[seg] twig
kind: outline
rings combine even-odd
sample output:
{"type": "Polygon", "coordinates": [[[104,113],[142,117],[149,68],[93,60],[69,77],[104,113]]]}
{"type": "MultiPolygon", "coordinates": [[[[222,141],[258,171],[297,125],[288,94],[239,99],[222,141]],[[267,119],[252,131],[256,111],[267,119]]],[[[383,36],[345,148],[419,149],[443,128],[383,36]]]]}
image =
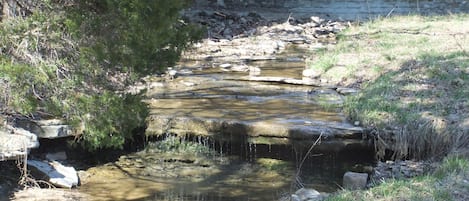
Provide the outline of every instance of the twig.
{"type": "Polygon", "coordinates": [[[393,12],[397,6],[394,6],[390,11],[389,13],[388,11],[388,14],[386,16],[387,19],[393,12]]]}
{"type": "Polygon", "coordinates": [[[300,171],[299,171],[304,163],[307,157],[311,152],[314,147],[320,142],[323,134],[323,132],[321,132],[319,136],[313,144],[312,146],[311,144],[311,146],[303,158],[298,167],[298,169],[297,176],[298,176],[300,171]]]}
{"type": "Polygon", "coordinates": [[[43,100],[43,98],[37,93],[35,89],[35,85],[33,83],[32,85],[31,88],[32,86],[32,91],[33,93],[36,97],[37,98],[40,100],[43,100]]]}
{"type": "Polygon", "coordinates": [[[316,145],[320,142],[322,138],[323,132],[321,132],[321,133],[314,143],[311,146],[307,152],[302,159],[302,160],[299,165],[297,169],[297,172],[295,176],[295,183],[301,185],[299,186],[303,187],[302,182],[301,184],[300,177],[301,169],[306,159],[316,145]]]}
{"type": "Polygon", "coordinates": [[[224,18],[228,17],[226,15],[218,11],[214,12],[214,14],[224,18]]]}

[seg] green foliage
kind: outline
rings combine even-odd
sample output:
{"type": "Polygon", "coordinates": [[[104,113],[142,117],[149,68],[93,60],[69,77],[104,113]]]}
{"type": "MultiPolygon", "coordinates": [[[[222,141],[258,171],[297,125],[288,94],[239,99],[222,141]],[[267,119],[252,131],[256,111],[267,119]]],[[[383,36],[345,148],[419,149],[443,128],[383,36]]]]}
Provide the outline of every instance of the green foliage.
{"type": "Polygon", "coordinates": [[[88,40],[83,40],[81,47],[91,52],[89,60],[96,60],[101,66],[125,72],[133,72],[141,74],[155,73],[165,67],[172,65],[177,61],[182,50],[186,47],[193,41],[198,39],[202,35],[201,28],[187,24],[179,18],[179,11],[187,5],[187,1],[183,0],[165,1],[167,0],[134,0],[130,1],[110,0],[101,1],[87,0],[78,0],[78,6],[69,9],[69,16],[65,23],[71,32],[76,38],[84,39],[83,35],[88,40]]]}
{"type": "Polygon", "coordinates": [[[133,130],[145,124],[145,119],[148,114],[147,106],[141,101],[141,96],[128,94],[120,96],[112,92],[107,91],[101,94],[91,95],[82,95],[77,97],[74,112],[79,114],[71,117],[71,121],[81,134],[80,140],[83,140],[84,147],[93,150],[100,148],[120,148],[126,139],[131,139],[133,130]]]}
{"type": "Polygon", "coordinates": [[[114,0],[99,1],[85,0],[73,0],[66,5],[59,1],[43,0],[36,5],[40,5],[29,17],[4,20],[0,25],[0,91],[6,95],[0,101],[0,112],[15,112],[28,116],[40,114],[41,118],[63,118],[76,128],[78,141],[86,148],[93,150],[101,148],[119,148],[127,140],[131,139],[133,130],[144,125],[148,107],[141,102],[142,96],[126,94],[126,88],[136,80],[151,73],[160,71],[176,62],[182,50],[201,36],[201,29],[184,22],[179,18],[179,11],[188,4],[185,0],[166,1],[162,0],[155,1],[143,0],[122,1],[114,0]]]}

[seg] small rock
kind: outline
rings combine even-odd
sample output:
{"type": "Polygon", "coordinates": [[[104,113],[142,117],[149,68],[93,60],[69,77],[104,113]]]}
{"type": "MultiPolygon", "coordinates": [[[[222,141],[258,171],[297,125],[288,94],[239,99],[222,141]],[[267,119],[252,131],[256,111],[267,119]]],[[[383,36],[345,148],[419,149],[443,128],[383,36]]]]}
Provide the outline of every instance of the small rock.
{"type": "Polygon", "coordinates": [[[319,192],[314,189],[306,188],[302,188],[298,190],[291,196],[292,200],[305,201],[315,201],[322,200],[323,198],[323,197],[319,192]]]}
{"type": "Polygon", "coordinates": [[[257,76],[261,74],[261,69],[259,67],[249,66],[249,75],[252,76],[257,76]]]}
{"type": "Polygon", "coordinates": [[[221,68],[228,68],[232,66],[232,65],[228,63],[225,63],[218,66],[221,68]]]}
{"type": "Polygon", "coordinates": [[[310,17],[311,21],[317,24],[320,24],[324,21],[319,17],[315,16],[311,16],[313,17],[310,17]]]}
{"type": "Polygon", "coordinates": [[[359,126],[360,125],[360,121],[355,121],[354,124],[355,126],[359,126]]]}
{"type": "Polygon", "coordinates": [[[345,95],[351,95],[356,94],[360,91],[359,90],[351,88],[342,88],[340,87],[335,90],[340,94],[345,95]]]}
{"type": "Polygon", "coordinates": [[[170,67],[167,69],[167,74],[172,81],[174,78],[176,78],[177,74],[177,71],[173,69],[170,67]]]}
{"type": "Polygon", "coordinates": [[[302,73],[303,77],[316,78],[320,77],[321,74],[322,73],[314,69],[304,69],[302,73]]]}
{"type": "Polygon", "coordinates": [[[367,183],[368,175],[367,173],[366,173],[347,172],[346,172],[343,177],[343,186],[345,189],[354,190],[364,189],[365,188],[367,183]]]}

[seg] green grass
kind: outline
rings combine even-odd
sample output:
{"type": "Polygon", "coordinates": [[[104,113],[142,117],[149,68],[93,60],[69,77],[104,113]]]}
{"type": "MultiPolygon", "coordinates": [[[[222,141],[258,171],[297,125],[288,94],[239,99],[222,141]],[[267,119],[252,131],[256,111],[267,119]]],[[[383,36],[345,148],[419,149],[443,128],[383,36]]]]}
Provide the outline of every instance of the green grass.
{"type": "Polygon", "coordinates": [[[331,68],[337,64],[337,59],[338,61],[337,55],[333,52],[331,53],[325,50],[322,50],[318,52],[320,55],[319,59],[312,64],[311,68],[313,68],[322,72],[326,72],[331,68]]]}
{"type": "Polygon", "coordinates": [[[464,158],[456,156],[450,156],[445,159],[435,173],[413,178],[406,180],[387,180],[376,186],[367,190],[357,191],[342,190],[327,198],[326,201],[353,201],[360,200],[364,201],[373,200],[385,201],[416,200],[416,201],[420,200],[424,201],[429,200],[437,201],[466,200],[469,196],[469,184],[466,179],[469,174],[469,161],[464,158]]]}
{"type": "Polygon", "coordinates": [[[394,158],[435,159],[444,158],[433,173],[405,180],[388,180],[368,190],[358,191],[343,190],[327,198],[330,201],[359,200],[469,200],[469,163],[468,159],[469,135],[467,125],[469,121],[469,33],[469,14],[442,16],[404,16],[372,20],[360,26],[352,26],[339,35],[339,40],[335,49],[321,53],[310,59],[313,69],[334,57],[335,64],[324,69],[320,79],[327,79],[334,83],[362,89],[356,96],[347,96],[344,105],[344,110],[353,121],[359,121],[363,125],[376,131],[377,157],[384,157],[386,150],[393,150],[394,158]]]}
{"type": "Polygon", "coordinates": [[[338,36],[338,43],[335,48],[320,52],[310,59],[310,67],[322,70],[321,79],[327,79],[330,83],[361,88],[360,94],[346,98],[344,109],[353,121],[359,121],[365,126],[378,130],[381,138],[387,143],[378,143],[378,155],[383,157],[385,149],[394,150],[396,158],[409,157],[420,159],[431,157],[441,157],[450,152],[462,142],[469,139],[467,131],[462,128],[463,122],[469,120],[469,33],[469,14],[425,17],[423,16],[403,16],[373,20],[360,26],[352,26],[338,36]],[[461,139],[456,143],[455,138],[461,139]]]}

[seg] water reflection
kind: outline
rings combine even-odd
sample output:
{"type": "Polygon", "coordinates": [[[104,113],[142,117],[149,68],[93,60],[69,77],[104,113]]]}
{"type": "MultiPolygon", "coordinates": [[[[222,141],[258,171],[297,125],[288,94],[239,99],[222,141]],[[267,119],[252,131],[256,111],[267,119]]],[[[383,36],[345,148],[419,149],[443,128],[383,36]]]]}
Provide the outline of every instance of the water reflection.
{"type": "Polygon", "coordinates": [[[361,159],[353,158],[343,153],[311,153],[304,164],[299,175],[297,166],[307,149],[288,145],[242,144],[218,143],[208,138],[200,140],[194,139],[190,142],[170,137],[169,140],[152,143],[143,151],[122,155],[117,161],[88,169],[82,180],[83,184],[79,190],[91,195],[97,200],[205,200],[209,201],[224,200],[276,200],[295,191],[300,185],[314,188],[324,192],[331,192],[338,189],[343,172],[358,163],[366,164],[371,162],[370,158],[362,154],[367,154],[366,149],[361,155],[361,159]],[[220,150],[225,150],[221,154],[220,150]]]}

